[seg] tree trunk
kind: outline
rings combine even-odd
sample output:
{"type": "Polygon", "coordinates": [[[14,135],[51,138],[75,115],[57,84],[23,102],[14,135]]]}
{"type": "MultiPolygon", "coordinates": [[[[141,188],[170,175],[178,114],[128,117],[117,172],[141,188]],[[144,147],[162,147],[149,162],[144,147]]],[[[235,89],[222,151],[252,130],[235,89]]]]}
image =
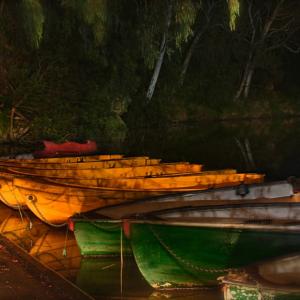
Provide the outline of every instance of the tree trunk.
{"type": "MultiPolygon", "coordinates": [[[[253,24],[253,30],[251,42],[251,48],[246,65],[241,83],[239,88],[235,96],[235,100],[239,99],[243,95],[244,98],[248,98],[251,84],[255,68],[255,62],[256,58],[260,55],[262,49],[265,44],[267,38],[271,31],[272,26],[274,21],[278,16],[281,6],[286,0],[280,0],[275,7],[269,18],[267,18],[261,32],[260,38],[256,39],[256,31],[253,24]],[[257,41],[255,44],[255,39],[257,41]]],[[[249,14],[250,18],[253,23],[253,17],[250,11],[249,14]]]]}
{"type": "Polygon", "coordinates": [[[200,31],[200,28],[199,28],[189,48],[184,61],[182,68],[181,75],[180,73],[179,85],[182,86],[184,82],[185,76],[190,63],[190,61],[194,51],[195,50],[198,43],[198,42],[206,29],[207,28],[202,28],[200,31]]]}
{"type": "Polygon", "coordinates": [[[166,18],[166,24],[165,29],[161,43],[159,55],[156,63],[155,67],[146,96],[146,97],[149,102],[152,98],[157,82],[160,72],[161,68],[164,58],[167,46],[168,40],[168,31],[170,26],[172,14],[173,1],[171,0],[170,0],[168,4],[168,6],[166,18]]]}
{"type": "MultiPolygon", "coordinates": [[[[251,72],[250,81],[251,83],[251,81],[254,69],[254,56],[252,51],[251,51],[248,56],[248,58],[243,75],[238,91],[237,91],[235,96],[234,99],[237,100],[241,98],[241,94],[245,96],[245,89],[247,85],[247,83],[249,79],[249,75],[251,72]]],[[[248,89],[248,94],[249,92],[249,87],[248,89]]]]}
{"type": "Polygon", "coordinates": [[[254,70],[254,65],[252,62],[252,64],[249,68],[248,73],[246,79],[244,91],[244,98],[248,98],[249,94],[249,92],[253,76],[254,70]]]}

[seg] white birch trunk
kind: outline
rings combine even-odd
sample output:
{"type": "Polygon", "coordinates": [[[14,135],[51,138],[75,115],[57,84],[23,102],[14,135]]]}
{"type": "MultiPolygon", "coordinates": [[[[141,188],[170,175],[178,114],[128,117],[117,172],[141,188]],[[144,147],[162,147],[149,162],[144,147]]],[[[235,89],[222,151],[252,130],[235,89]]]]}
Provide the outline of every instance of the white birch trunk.
{"type": "Polygon", "coordinates": [[[172,0],[170,0],[168,6],[167,14],[166,19],[166,25],[161,44],[160,49],[160,51],[155,67],[146,96],[147,100],[149,101],[151,100],[154,93],[157,82],[160,72],[161,68],[164,58],[167,46],[168,32],[171,21],[172,13],[172,7],[173,5],[172,0]]]}

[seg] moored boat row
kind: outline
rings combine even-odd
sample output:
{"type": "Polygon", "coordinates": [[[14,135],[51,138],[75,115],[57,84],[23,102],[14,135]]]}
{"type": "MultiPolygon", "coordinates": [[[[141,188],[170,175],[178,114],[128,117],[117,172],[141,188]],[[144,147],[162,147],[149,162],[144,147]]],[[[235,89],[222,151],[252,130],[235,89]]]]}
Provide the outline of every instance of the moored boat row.
{"type": "MultiPolygon", "coordinates": [[[[3,161],[2,165],[3,169],[0,175],[0,195],[3,202],[14,208],[29,208],[43,221],[53,225],[64,225],[70,216],[103,207],[115,205],[121,203],[179,192],[201,190],[210,188],[260,182],[264,179],[262,174],[240,174],[232,169],[202,172],[202,164],[176,163],[159,163],[155,160],[154,165],[148,165],[149,157],[125,158],[121,155],[120,158],[113,158],[114,163],[119,160],[118,164],[89,169],[75,168],[67,169],[65,165],[65,158],[56,158],[64,167],[58,169],[52,168],[40,168],[41,162],[38,163],[38,168],[34,167],[36,160],[26,161],[27,167],[23,162],[3,161]],[[127,162],[137,162],[141,165],[128,166],[127,162]],[[122,167],[121,161],[127,161],[122,167]]],[[[94,159],[96,163],[109,162],[106,157],[96,156],[94,159]]],[[[80,166],[88,160],[92,160],[91,155],[89,159],[80,157],[80,162],[73,164],[80,166]]],[[[46,165],[55,158],[48,158],[46,165]]]]}
{"type": "Polygon", "coordinates": [[[123,156],[111,158],[90,156],[89,158],[67,160],[56,158],[34,161],[0,161],[1,168],[0,179],[0,199],[15,208],[29,208],[41,221],[54,226],[64,226],[73,217],[69,223],[75,234],[82,256],[100,256],[133,254],[141,272],[152,287],[161,289],[172,288],[195,287],[218,284],[218,277],[261,260],[300,251],[300,208],[299,195],[294,193],[292,185],[286,182],[263,183],[264,175],[249,173],[239,173],[232,169],[208,171],[203,171],[201,164],[177,163],[165,163],[146,157],[127,158],[123,156]]]}

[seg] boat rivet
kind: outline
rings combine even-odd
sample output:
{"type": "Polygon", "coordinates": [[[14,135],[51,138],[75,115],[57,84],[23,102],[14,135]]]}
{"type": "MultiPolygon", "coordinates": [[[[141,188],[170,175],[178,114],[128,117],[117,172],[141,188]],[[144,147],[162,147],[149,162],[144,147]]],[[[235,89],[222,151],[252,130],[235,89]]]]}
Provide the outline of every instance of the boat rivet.
{"type": "Polygon", "coordinates": [[[28,195],[27,197],[27,201],[28,200],[32,202],[36,201],[36,197],[33,195],[28,195]]]}

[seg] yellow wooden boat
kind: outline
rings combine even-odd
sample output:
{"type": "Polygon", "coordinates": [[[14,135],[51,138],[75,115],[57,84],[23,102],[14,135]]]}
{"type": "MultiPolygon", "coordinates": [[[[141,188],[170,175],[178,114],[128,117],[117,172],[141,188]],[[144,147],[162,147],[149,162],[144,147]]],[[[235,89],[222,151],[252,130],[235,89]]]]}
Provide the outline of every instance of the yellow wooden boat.
{"type": "Polygon", "coordinates": [[[75,162],[65,163],[54,163],[20,162],[16,162],[18,163],[7,161],[0,161],[0,166],[5,167],[10,167],[23,168],[34,169],[32,168],[39,169],[93,169],[106,168],[129,167],[143,166],[154,165],[158,165],[161,161],[161,159],[154,159],[146,156],[144,157],[131,157],[119,159],[106,160],[92,161],[94,162],[86,161],[81,162],[73,163],[75,162]]]}
{"type": "Polygon", "coordinates": [[[162,176],[156,176],[140,178],[96,178],[92,179],[82,178],[47,178],[48,181],[63,183],[70,185],[79,187],[104,188],[114,188],[128,190],[158,191],[161,190],[178,191],[176,192],[185,191],[190,191],[229,186],[242,183],[250,184],[251,183],[261,183],[264,179],[264,175],[258,174],[237,173],[235,169],[226,169],[222,170],[208,171],[197,173],[177,174],[162,176]]]}
{"type": "MultiPolygon", "coordinates": [[[[24,198],[29,209],[38,217],[43,221],[51,225],[64,225],[68,218],[76,214],[93,210],[102,207],[124,203],[130,201],[184,191],[193,191],[216,187],[220,187],[238,185],[242,183],[254,183],[263,181],[263,175],[255,174],[212,174],[208,175],[198,175],[165,177],[134,179],[122,179],[129,182],[128,186],[136,186],[131,188],[121,188],[114,184],[110,187],[99,186],[93,188],[80,185],[76,183],[71,184],[55,182],[38,178],[15,178],[12,185],[16,186],[24,198]]],[[[112,180],[106,179],[114,183],[115,179],[112,180]]],[[[99,183],[103,182],[100,179],[99,183]]]]}
{"type": "Polygon", "coordinates": [[[11,212],[4,221],[0,224],[0,231],[1,235],[3,235],[11,241],[15,243],[27,251],[29,251],[37,240],[50,228],[39,219],[34,217],[30,219],[25,216],[21,217],[19,213],[11,210],[11,212]]]}
{"type": "Polygon", "coordinates": [[[80,266],[81,257],[79,248],[78,247],[74,235],[69,233],[67,236],[65,230],[60,230],[52,228],[45,232],[35,243],[31,249],[29,253],[43,264],[59,273],[66,278],[74,278],[80,266]]]}
{"type": "Polygon", "coordinates": [[[118,178],[143,177],[156,176],[177,174],[188,173],[199,173],[202,169],[202,165],[198,164],[178,163],[166,163],[164,164],[145,166],[128,167],[110,168],[88,169],[39,169],[33,168],[29,169],[21,168],[9,168],[9,170],[17,174],[28,175],[33,175],[45,177],[66,178],[86,178],[90,179],[97,178],[118,178]]]}
{"type": "Polygon", "coordinates": [[[6,159],[0,160],[0,162],[8,162],[17,163],[21,162],[34,163],[71,163],[86,162],[90,161],[90,162],[94,161],[105,160],[120,159],[124,157],[124,155],[118,154],[99,154],[101,155],[80,156],[60,157],[48,158],[44,158],[24,159],[6,159]]]}
{"type": "Polygon", "coordinates": [[[17,187],[13,185],[13,179],[15,176],[9,173],[1,172],[0,173],[0,200],[5,204],[10,207],[14,209],[22,209],[26,208],[26,202],[24,198],[20,193],[18,188],[17,187]]]}
{"type": "MultiPolygon", "coordinates": [[[[75,169],[71,170],[52,170],[40,169],[36,170],[33,168],[28,169],[20,168],[11,169],[18,175],[29,175],[55,177],[68,177],[72,178],[80,177],[84,178],[111,177],[119,176],[121,177],[125,177],[130,175],[134,177],[137,176],[149,176],[152,174],[171,174],[179,172],[199,172],[203,166],[199,165],[192,165],[185,163],[181,163],[179,164],[168,164],[153,166],[148,166],[120,168],[96,169],[79,170],[75,169]]],[[[0,175],[0,200],[10,207],[15,209],[26,208],[26,202],[22,196],[21,196],[17,187],[13,185],[12,181],[15,176],[14,174],[2,172],[0,175]]]]}

